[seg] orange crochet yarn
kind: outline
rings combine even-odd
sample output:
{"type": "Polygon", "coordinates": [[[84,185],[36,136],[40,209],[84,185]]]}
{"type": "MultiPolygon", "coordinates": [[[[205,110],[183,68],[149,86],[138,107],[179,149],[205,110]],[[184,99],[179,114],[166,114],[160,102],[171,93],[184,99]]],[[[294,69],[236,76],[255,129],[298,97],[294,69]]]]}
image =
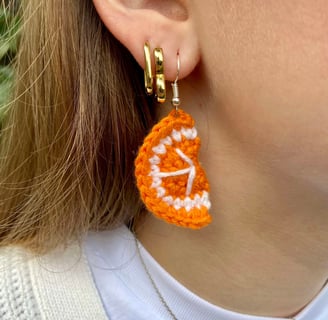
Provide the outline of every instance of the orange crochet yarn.
{"type": "Polygon", "coordinates": [[[139,190],[142,198],[148,210],[158,217],[170,223],[189,228],[197,229],[207,225],[211,222],[211,217],[208,212],[210,207],[209,194],[209,184],[204,171],[200,165],[198,159],[198,154],[200,146],[200,139],[194,126],[194,121],[190,115],[181,110],[172,110],[170,114],[153,127],[150,133],[145,139],[143,144],[135,161],[135,173],[139,190]]]}

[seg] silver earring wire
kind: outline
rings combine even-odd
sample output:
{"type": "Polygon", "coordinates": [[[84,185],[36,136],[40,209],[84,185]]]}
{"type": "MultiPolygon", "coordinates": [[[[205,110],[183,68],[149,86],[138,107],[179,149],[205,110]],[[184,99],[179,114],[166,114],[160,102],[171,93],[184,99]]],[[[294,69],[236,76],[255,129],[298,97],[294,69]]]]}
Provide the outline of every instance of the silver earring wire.
{"type": "Polygon", "coordinates": [[[180,100],[179,93],[178,82],[179,78],[180,66],[180,58],[179,51],[177,51],[177,70],[175,82],[171,83],[173,93],[173,97],[171,101],[173,107],[178,111],[178,108],[181,102],[180,100]]]}

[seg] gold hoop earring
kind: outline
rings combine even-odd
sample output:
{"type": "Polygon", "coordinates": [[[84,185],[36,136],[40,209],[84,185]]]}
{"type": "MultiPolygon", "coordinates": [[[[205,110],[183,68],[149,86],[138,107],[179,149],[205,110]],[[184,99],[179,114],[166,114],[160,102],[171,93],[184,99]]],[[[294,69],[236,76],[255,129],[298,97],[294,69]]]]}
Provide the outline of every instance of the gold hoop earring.
{"type": "Polygon", "coordinates": [[[144,53],[145,63],[144,76],[145,90],[148,96],[153,94],[153,78],[151,65],[151,61],[150,46],[148,42],[145,42],[144,47],[144,53]]]}
{"type": "Polygon", "coordinates": [[[163,50],[160,48],[155,48],[154,50],[155,64],[155,68],[156,88],[156,93],[157,101],[161,103],[164,103],[166,99],[165,77],[164,74],[164,61],[163,50]]]}

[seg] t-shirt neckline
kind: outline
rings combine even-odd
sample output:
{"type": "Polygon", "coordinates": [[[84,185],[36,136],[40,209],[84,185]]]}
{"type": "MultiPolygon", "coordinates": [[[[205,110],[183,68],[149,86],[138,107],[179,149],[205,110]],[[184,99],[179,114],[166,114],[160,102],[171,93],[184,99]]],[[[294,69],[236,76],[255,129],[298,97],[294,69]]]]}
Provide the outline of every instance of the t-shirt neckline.
{"type": "MultiPolygon", "coordinates": [[[[167,311],[156,291],[137,253],[135,239],[132,233],[125,225],[115,230],[90,233],[86,241],[86,251],[90,266],[96,283],[100,281],[104,284],[106,273],[102,272],[100,280],[97,276],[99,268],[104,269],[99,264],[99,257],[102,257],[101,263],[106,262],[109,272],[116,273],[123,285],[129,287],[129,290],[135,294],[140,301],[146,302],[148,308],[155,308],[157,315],[159,309],[164,316],[167,311]]],[[[151,255],[143,246],[140,242],[138,242],[143,259],[155,283],[170,309],[171,309],[178,319],[189,319],[187,320],[206,319],[243,320],[284,320],[292,318],[266,317],[244,314],[228,310],[212,304],[194,293],[184,286],[169,274],[151,255]]],[[[328,316],[328,306],[323,310],[326,301],[328,301],[328,286],[326,285],[314,299],[297,315],[291,319],[300,320],[326,319],[321,317],[323,313],[328,316]]],[[[103,299],[102,291],[103,285],[97,285],[100,295],[106,308],[107,299],[103,299]]],[[[109,278],[112,274],[107,273],[109,278]]],[[[168,317],[162,319],[171,319],[168,317]]]]}

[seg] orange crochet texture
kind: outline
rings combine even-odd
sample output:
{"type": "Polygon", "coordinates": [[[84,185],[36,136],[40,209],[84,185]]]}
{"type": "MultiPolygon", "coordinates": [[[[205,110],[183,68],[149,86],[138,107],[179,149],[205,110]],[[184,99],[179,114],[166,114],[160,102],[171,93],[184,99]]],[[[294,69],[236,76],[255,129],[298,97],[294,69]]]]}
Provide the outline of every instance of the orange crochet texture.
{"type": "Polygon", "coordinates": [[[208,212],[210,207],[209,194],[209,184],[204,171],[198,160],[198,154],[200,146],[200,139],[194,126],[194,120],[190,115],[181,110],[172,110],[170,114],[153,127],[150,133],[145,139],[143,144],[135,161],[135,173],[138,187],[143,201],[150,212],[169,223],[194,229],[198,229],[211,223],[211,217],[208,212]]]}

